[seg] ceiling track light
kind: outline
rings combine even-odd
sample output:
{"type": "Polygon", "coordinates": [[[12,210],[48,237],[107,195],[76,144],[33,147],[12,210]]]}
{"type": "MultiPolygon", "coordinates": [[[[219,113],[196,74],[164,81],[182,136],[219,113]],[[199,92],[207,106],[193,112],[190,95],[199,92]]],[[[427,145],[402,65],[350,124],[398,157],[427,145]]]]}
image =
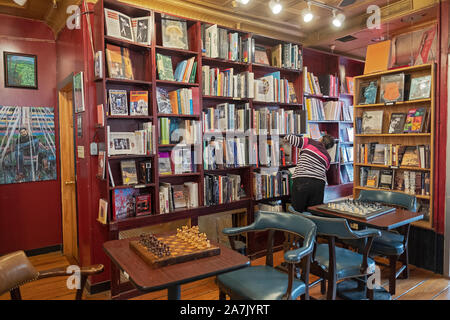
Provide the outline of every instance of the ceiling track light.
{"type": "Polygon", "coordinates": [[[270,0],[269,5],[270,8],[273,14],[279,14],[282,10],[282,3],[281,5],[280,0],[270,0]]]}
{"type": "Polygon", "coordinates": [[[13,0],[17,5],[24,6],[26,4],[27,0],[13,0]]]}
{"type": "Polygon", "coordinates": [[[306,24],[307,23],[313,20],[314,16],[311,10],[311,6],[310,2],[307,2],[308,6],[308,9],[305,9],[303,13],[303,20],[306,24]]]}
{"type": "Polygon", "coordinates": [[[244,5],[248,4],[250,1],[251,0],[238,0],[236,1],[244,5]]]}
{"type": "Polygon", "coordinates": [[[342,27],[343,23],[344,19],[345,21],[345,16],[341,13],[340,13],[336,15],[336,10],[333,10],[333,16],[332,23],[335,27],[339,28],[342,27]]]}

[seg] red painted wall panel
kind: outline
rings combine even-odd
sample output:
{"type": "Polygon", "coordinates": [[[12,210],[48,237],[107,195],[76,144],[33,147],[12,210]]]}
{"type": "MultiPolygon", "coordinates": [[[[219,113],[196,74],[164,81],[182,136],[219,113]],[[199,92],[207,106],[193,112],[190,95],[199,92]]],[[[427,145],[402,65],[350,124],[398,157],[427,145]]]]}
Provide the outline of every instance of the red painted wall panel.
{"type": "MultiPolygon", "coordinates": [[[[0,73],[0,104],[4,105],[25,106],[46,106],[55,108],[55,124],[57,129],[58,123],[57,103],[55,99],[56,87],[55,75],[56,71],[56,56],[54,36],[52,31],[45,23],[3,15],[0,15],[0,46],[1,50],[0,73]],[[9,88],[4,87],[3,51],[19,52],[38,55],[38,90],[9,88]]],[[[59,153],[57,153],[58,172],[57,180],[18,184],[0,185],[0,255],[17,250],[27,250],[62,244],[59,160],[59,153]]],[[[59,135],[56,131],[56,144],[59,145],[59,135]]]]}

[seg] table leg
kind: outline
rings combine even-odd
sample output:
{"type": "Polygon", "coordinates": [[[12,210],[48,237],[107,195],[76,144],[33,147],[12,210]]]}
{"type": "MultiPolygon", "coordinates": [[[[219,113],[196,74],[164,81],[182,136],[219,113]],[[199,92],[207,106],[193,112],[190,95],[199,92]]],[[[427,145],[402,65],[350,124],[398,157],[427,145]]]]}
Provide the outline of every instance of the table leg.
{"type": "Polygon", "coordinates": [[[181,286],[179,285],[176,285],[168,287],[168,300],[180,300],[181,298],[181,286]]]}

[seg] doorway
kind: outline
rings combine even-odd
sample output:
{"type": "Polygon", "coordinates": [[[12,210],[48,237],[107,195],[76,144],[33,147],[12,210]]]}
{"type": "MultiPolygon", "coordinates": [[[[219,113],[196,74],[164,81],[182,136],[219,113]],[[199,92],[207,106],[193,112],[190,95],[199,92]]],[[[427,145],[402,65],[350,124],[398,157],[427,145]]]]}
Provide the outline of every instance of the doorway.
{"type": "Polygon", "coordinates": [[[73,92],[73,75],[71,75],[59,86],[58,93],[59,121],[60,152],[61,184],[62,218],[63,250],[63,254],[71,261],[73,258],[77,263],[79,260],[78,244],[77,201],[76,186],[75,147],[75,135],[74,130],[75,126],[74,119],[73,92]]]}

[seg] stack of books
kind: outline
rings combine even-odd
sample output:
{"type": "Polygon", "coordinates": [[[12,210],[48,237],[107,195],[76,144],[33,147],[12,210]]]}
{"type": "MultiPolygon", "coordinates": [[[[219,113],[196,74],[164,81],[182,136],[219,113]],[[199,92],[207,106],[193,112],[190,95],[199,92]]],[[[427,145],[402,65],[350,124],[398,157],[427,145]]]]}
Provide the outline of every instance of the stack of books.
{"type": "Polygon", "coordinates": [[[233,67],[221,70],[218,68],[212,68],[208,65],[202,66],[203,95],[210,96],[221,96],[237,98],[254,98],[254,75],[252,72],[246,71],[235,75],[233,67]]]}

